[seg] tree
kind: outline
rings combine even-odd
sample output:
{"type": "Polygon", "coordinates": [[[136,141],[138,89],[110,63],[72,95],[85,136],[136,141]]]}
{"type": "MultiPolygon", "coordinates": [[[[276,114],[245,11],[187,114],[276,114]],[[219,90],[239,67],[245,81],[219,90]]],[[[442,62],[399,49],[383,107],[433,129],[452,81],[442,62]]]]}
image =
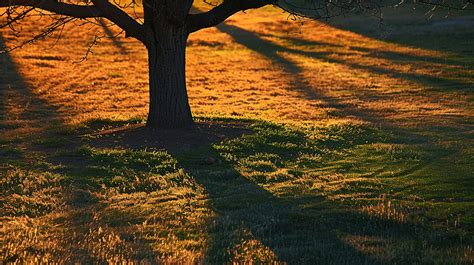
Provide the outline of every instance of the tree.
{"type": "MultiPolygon", "coordinates": [[[[52,16],[56,19],[46,30],[39,34],[38,38],[43,37],[67,23],[77,19],[87,21],[97,18],[106,18],[124,30],[126,37],[134,37],[147,47],[149,62],[149,111],[147,121],[147,126],[153,128],[181,128],[194,126],[186,89],[185,72],[185,59],[186,45],[189,34],[210,27],[217,25],[238,12],[270,5],[276,5],[296,16],[302,16],[317,19],[325,19],[350,13],[369,11],[378,13],[383,6],[402,4],[404,0],[391,1],[377,0],[225,0],[215,3],[213,8],[209,11],[197,14],[190,14],[194,0],[143,0],[144,22],[140,23],[130,15],[126,13],[124,7],[117,2],[112,3],[106,0],[0,0],[0,7],[6,7],[5,12],[1,15],[7,17],[7,22],[0,27],[12,26],[24,18],[39,10],[47,11],[38,14],[52,16]]],[[[418,0],[418,2],[436,7],[464,9],[474,0],[418,0]]],[[[134,0],[130,4],[135,5],[134,0]]]]}

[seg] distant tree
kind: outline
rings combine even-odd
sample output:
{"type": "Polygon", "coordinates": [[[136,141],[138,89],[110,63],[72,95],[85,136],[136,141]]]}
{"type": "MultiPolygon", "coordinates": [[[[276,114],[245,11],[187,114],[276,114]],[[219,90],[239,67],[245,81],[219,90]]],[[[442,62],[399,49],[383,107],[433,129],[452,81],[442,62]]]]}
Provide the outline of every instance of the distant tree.
{"type": "MultiPolygon", "coordinates": [[[[368,11],[377,12],[384,6],[403,4],[404,0],[391,1],[377,0],[223,0],[212,3],[214,7],[209,11],[197,14],[190,14],[194,0],[143,0],[142,4],[144,13],[143,23],[138,23],[142,19],[135,18],[126,12],[126,7],[138,5],[135,0],[131,0],[130,4],[124,6],[117,2],[109,2],[109,0],[0,0],[0,8],[6,8],[1,15],[6,17],[6,23],[0,27],[12,26],[20,22],[24,18],[32,15],[51,16],[54,22],[36,37],[40,38],[46,36],[55,30],[61,28],[64,24],[78,19],[87,22],[94,22],[93,19],[106,18],[125,31],[125,36],[135,38],[145,45],[148,51],[149,65],[149,109],[147,121],[147,126],[154,128],[181,128],[193,126],[193,121],[187,94],[185,76],[185,55],[186,45],[189,34],[205,28],[216,26],[237,12],[258,8],[268,5],[275,5],[287,11],[296,16],[308,17],[314,19],[325,19],[350,13],[359,13],[368,11]]],[[[474,0],[407,0],[412,2],[451,9],[466,9],[474,0]]]]}

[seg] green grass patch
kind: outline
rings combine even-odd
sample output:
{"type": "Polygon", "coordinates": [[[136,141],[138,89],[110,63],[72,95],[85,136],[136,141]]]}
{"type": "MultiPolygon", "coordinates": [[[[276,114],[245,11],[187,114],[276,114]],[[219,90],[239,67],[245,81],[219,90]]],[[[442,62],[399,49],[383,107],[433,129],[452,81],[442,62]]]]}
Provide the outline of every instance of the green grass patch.
{"type": "Polygon", "coordinates": [[[47,148],[56,148],[63,147],[68,144],[68,141],[63,137],[51,137],[49,138],[43,138],[35,140],[32,143],[35,145],[47,148]]]}

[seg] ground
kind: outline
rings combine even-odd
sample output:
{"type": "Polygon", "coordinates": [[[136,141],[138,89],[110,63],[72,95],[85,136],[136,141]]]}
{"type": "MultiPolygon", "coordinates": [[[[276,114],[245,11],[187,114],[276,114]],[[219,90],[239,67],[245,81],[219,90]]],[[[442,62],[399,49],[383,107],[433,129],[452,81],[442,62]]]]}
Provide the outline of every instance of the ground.
{"type": "MultiPolygon", "coordinates": [[[[147,109],[147,75],[146,52],[137,41],[120,37],[102,39],[85,61],[80,62],[95,34],[115,35],[119,31],[104,28],[107,22],[93,26],[69,25],[51,38],[0,56],[0,170],[1,204],[0,258],[4,263],[42,261],[97,263],[115,262],[154,263],[239,263],[250,262],[306,264],[472,264],[474,260],[474,150],[473,145],[474,17],[471,13],[455,14],[446,19],[440,14],[429,20],[424,19],[422,11],[401,12],[388,9],[383,23],[366,17],[351,17],[323,22],[296,22],[276,8],[269,7],[236,15],[222,25],[193,34],[188,42],[187,79],[191,106],[198,125],[194,131],[148,131],[143,125],[147,109]]],[[[8,48],[35,33],[44,21],[30,20],[23,24],[20,38],[2,28],[2,41],[8,48]]]]}

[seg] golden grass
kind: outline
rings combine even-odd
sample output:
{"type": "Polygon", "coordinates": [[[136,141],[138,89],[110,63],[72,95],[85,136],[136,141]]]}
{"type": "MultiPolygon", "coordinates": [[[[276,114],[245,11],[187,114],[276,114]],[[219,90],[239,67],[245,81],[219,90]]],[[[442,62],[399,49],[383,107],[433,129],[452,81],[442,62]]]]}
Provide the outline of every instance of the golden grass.
{"type": "MultiPolygon", "coordinates": [[[[427,94],[425,84],[413,79],[434,78],[462,83],[466,86],[472,86],[473,70],[458,64],[441,63],[450,58],[451,54],[385,42],[316,22],[305,23],[303,27],[296,23],[289,22],[273,8],[267,8],[262,11],[250,11],[246,14],[238,14],[227,22],[228,26],[204,30],[190,36],[187,65],[187,80],[192,109],[195,114],[245,116],[284,121],[298,121],[326,123],[330,120],[340,120],[342,115],[354,121],[367,119],[352,109],[359,109],[365,116],[378,115],[377,121],[428,122],[435,123],[441,119],[472,116],[472,111],[464,106],[469,96],[460,92],[427,94]],[[386,59],[384,53],[394,54],[408,60],[386,59]],[[251,35],[247,43],[237,40],[251,35]],[[461,73],[463,77],[452,76],[454,70],[461,73]]],[[[83,57],[94,34],[104,34],[102,28],[86,26],[68,26],[62,33],[60,40],[52,39],[28,46],[12,54],[19,74],[28,84],[34,95],[56,110],[58,116],[70,122],[77,122],[96,117],[121,117],[126,118],[146,115],[147,105],[147,63],[145,49],[135,40],[120,38],[114,41],[104,38],[85,62],[75,63],[83,57]]],[[[29,101],[7,89],[8,96],[11,100],[7,116],[13,120],[29,101]]],[[[38,21],[24,22],[22,36],[30,36],[38,31],[38,21]]],[[[21,39],[6,32],[3,37],[9,47],[21,39]]]]}

